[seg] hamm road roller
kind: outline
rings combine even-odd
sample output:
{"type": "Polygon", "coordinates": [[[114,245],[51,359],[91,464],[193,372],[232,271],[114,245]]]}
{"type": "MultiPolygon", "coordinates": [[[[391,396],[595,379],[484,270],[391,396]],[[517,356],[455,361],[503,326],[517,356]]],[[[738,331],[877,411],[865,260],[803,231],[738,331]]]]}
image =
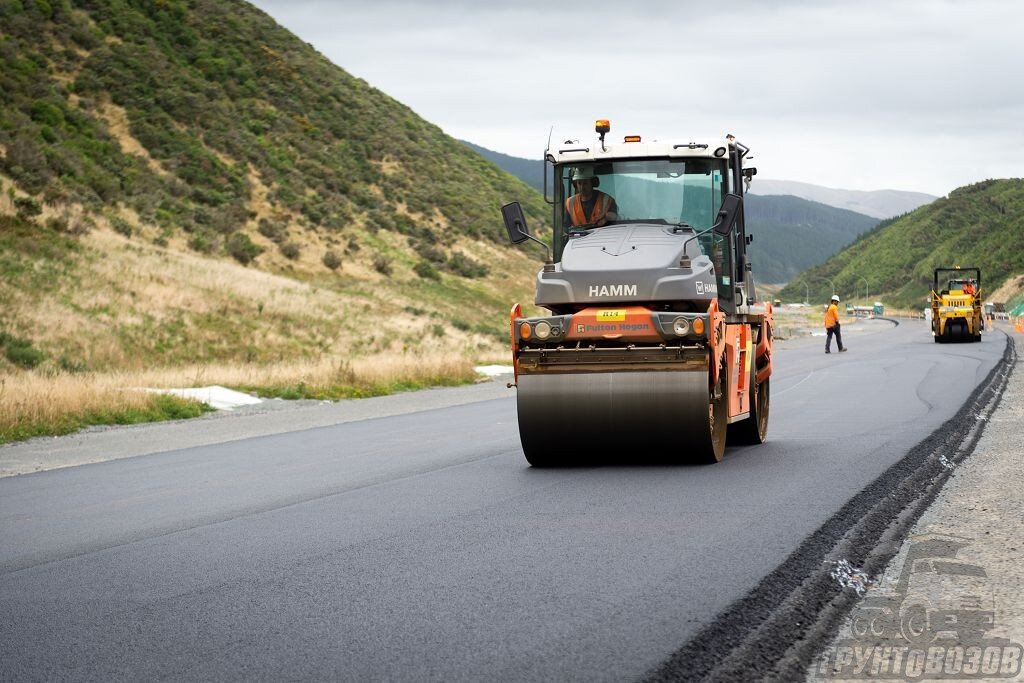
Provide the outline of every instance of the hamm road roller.
{"type": "Polygon", "coordinates": [[[549,314],[524,318],[519,303],[512,308],[510,324],[520,438],[527,461],[534,466],[636,462],[713,463],[721,460],[727,444],[761,444],[766,438],[769,415],[773,317],[771,303],[757,301],[747,247],[752,239],[744,223],[743,195],[757,169],[743,166],[749,149],[730,135],[720,140],[663,142],[629,134],[621,143],[607,141],[608,121],[597,121],[598,139],[587,145],[572,140],[545,152],[544,195],[553,208],[553,232],[550,246],[530,233],[517,201],[501,208],[511,242],[533,240],[547,249],[547,259],[537,277],[535,303],[549,314]]]}

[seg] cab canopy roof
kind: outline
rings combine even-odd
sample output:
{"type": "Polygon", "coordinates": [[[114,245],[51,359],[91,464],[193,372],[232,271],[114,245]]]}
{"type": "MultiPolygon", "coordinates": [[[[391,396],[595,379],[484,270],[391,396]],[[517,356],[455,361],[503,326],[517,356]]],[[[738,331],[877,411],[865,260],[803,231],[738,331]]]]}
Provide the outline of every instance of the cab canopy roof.
{"type": "Polygon", "coordinates": [[[613,142],[606,140],[603,150],[600,141],[595,139],[584,142],[570,141],[552,145],[547,154],[548,160],[556,164],[601,161],[636,158],[713,158],[727,159],[728,143],[725,139],[709,139],[697,141],[677,140],[669,141],[613,142]]]}

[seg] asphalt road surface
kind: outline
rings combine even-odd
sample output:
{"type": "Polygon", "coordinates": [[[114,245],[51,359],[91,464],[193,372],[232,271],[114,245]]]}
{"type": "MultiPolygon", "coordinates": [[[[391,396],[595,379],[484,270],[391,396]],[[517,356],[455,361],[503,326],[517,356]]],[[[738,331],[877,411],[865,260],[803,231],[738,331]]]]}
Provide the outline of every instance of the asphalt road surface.
{"type": "Polygon", "coordinates": [[[825,355],[819,338],[792,340],[777,348],[768,443],[730,450],[716,466],[614,466],[547,470],[529,469],[519,447],[514,397],[505,398],[0,479],[0,679],[437,680],[632,680],[650,671],[785,559],[799,543],[862,488],[956,412],[1005,351],[1003,334],[989,334],[981,344],[935,345],[924,323],[874,323],[845,334],[850,353],[825,355]]]}

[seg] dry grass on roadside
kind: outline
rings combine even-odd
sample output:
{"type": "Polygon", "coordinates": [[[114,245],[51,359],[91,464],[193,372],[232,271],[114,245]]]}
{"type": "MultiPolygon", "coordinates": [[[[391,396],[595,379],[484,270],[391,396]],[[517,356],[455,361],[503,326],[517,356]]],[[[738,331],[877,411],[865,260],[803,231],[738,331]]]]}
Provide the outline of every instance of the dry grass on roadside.
{"type": "Polygon", "coordinates": [[[84,375],[64,374],[49,376],[28,372],[23,372],[0,378],[0,424],[7,425],[17,421],[41,422],[57,420],[65,414],[84,413],[92,410],[114,407],[125,409],[141,409],[146,405],[148,397],[144,392],[126,391],[118,375],[84,375]]]}
{"type": "Polygon", "coordinates": [[[208,410],[204,405],[171,396],[161,396],[128,389],[118,375],[68,374],[46,375],[30,372],[21,372],[0,378],[0,444],[37,436],[66,434],[86,426],[105,424],[127,424],[198,416],[208,410]]]}
{"type": "Polygon", "coordinates": [[[170,396],[154,395],[141,390],[145,387],[164,388],[220,385],[253,392],[267,397],[331,399],[377,395],[430,386],[463,384],[476,379],[472,362],[465,357],[437,355],[399,355],[363,358],[349,361],[337,358],[263,366],[240,364],[205,365],[149,370],[74,374],[19,372],[0,377],[0,443],[43,435],[65,434],[85,426],[97,424],[122,424],[197,416],[206,410],[202,405],[170,396]]]}
{"type": "Polygon", "coordinates": [[[353,359],[335,358],[264,365],[236,363],[232,364],[200,365],[141,371],[130,373],[135,386],[168,387],[219,385],[243,389],[265,396],[281,396],[287,398],[337,398],[370,395],[434,385],[447,385],[471,382],[476,377],[471,360],[467,357],[439,354],[397,354],[353,359]]]}

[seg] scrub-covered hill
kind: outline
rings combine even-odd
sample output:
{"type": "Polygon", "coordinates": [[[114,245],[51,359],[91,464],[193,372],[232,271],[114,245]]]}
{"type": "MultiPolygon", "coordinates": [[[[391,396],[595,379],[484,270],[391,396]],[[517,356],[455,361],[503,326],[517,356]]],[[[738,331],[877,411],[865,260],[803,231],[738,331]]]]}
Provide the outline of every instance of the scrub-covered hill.
{"type": "Polygon", "coordinates": [[[537,254],[505,246],[499,206],[521,199],[535,229],[548,223],[540,195],[400,104],[332,63],[260,11],[240,0],[53,0],[24,2],[0,0],[0,298],[0,333],[39,350],[46,364],[94,368],[196,361],[269,362],[291,357],[442,349],[453,351],[500,348],[512,300],[530,300],[537,254]]]}
{"type": "Polygon", "coordinates": [[[824,263],[799,275],[778,295],[784,299],[803,300],[805,293],[805,282],[813,300],[824,301],[831,293],[830,279],[840,295],[850,299],[867,289],[871,297],[899,307],[922,308],[931,288],[934,268],[960,265],[978,267],[982,270],[984,290],[992,293],[1009,278],[1024,272],[1024,178],[984,181],[954,190],[947,198],[941,198],[908,214],[884,222],[824,263]]]}

